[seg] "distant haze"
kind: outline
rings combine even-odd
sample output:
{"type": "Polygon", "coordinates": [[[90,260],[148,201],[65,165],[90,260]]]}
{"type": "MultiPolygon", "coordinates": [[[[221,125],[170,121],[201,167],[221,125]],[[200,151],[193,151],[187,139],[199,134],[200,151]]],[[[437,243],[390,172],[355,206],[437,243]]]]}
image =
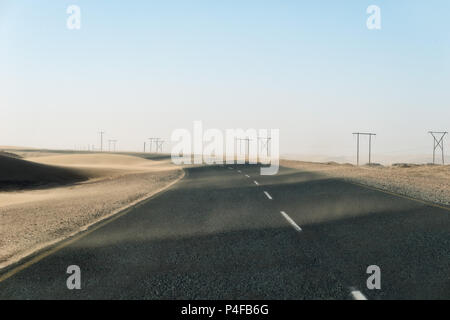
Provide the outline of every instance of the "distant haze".
{"type": "MultiPolygon", "coordinates": [[[[100,145],[98,131],[105,130],[104,147],[108,146],[107,139],[118,139],[117,148],[123,150],[142,150],[144,141],[151,136],[169,140],[173,130],[179,128],[192,129],[193,120],[202,120],[206,128],[280,128],[280,153],[297,157],[355,162],[356,143],[352,131],[367,131],[377,133],[373,146],[373,162],[431,162],[433,142],[428,130],[450,130],[450,26],[449,22],[450,2],[446,0],[422,1],[411,0],[285,1],[187,1],[39,0],[0,0],[0,144],[43,148],[80,149],[100,145]],[[381,8],[381,30],[368,30],[366,8],[374,3],[381,8]],[[81,30],[70,30],[66,27],[68,7],[74,4],[81,8],[81,30]]],[[[362,162],[367,162],[367,139],[361,139],[362,162]]],[[[449,151],[450,141],[447,137],[445,147],[449,151]]]]}
{"type": "MultiPolygon", "coordinates": [[[[391,165],[397,163],[408,163],[423,164],[432,163],[432,155],[426,154],[416,154],[418,155],[408,154],[391,155],[381,154],[372,155],[372,163],[378,163],[384,165],[391,165]]],[[[313,162],[328,162],[345,163],[349,163],[356,164],[356,156],[336,156],[324,155],[302,154],[282,154],[281,158],[289,160],[297,160],[313,162]]],[[[368,164],[368,154],[363,154],[360,160],[360,164],[368,164]]],[[[436,162],[440,164],[441,158],[436,158],[436,162]]]]}

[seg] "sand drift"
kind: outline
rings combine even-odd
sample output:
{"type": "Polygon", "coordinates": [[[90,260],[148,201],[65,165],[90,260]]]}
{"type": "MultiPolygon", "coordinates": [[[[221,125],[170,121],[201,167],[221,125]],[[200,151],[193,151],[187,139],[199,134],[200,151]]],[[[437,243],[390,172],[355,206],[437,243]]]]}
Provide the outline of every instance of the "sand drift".
{"type": "Polygon", "coordinates": [[[0,269],[40,249],[74,234],[90,225],[115,214],[134,204],[147,198],[165,188],[182,177],[183,171],[166,160],[153,161],[133,156],[113,154],[55,154],[41,156],[37,155],[23,159],[3,155],[0,159],[0,184],[3,188],[0,192],[0,269]]]}

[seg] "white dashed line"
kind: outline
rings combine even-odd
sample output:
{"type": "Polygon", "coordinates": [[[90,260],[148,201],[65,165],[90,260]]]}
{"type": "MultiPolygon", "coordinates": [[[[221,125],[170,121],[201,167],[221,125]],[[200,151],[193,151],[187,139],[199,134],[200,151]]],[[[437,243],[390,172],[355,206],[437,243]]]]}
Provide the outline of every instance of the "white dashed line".
{"type": "Polygon", "coordinates": [[[238,170],[238,173],[241,173],[241,170],[238,170]]]}
{"type": "Polygon", "coordinates": [[[352,296],[354,300],[367,300],[367,298],[358,290],[353,290],[351,293],[352,296]]]}
{"type": "Polygon", "coordinates": [[[259,186],[258,185],[260,184],[256,181],[254,181],[255,185],[259,186]]]}
{"type": "Polygon", "coordinates": [[[272,198],[268,192],[266,191],[264,191],[264,193],[267,197],[268,199],[272,200],[272,198]]]}
{"type": "Polygon", "coordinates": [[[250,178],[250,176],[246,174],[244,175],[248,178],[250,178]]]}
{"type": "Polygon", "coordinates": [[[280,212],[287,221],[293,226],[296,231],[301,232],[302,230],[295,222],[295,221],[290,218],[284,211],[282,211],[280,212]]]}

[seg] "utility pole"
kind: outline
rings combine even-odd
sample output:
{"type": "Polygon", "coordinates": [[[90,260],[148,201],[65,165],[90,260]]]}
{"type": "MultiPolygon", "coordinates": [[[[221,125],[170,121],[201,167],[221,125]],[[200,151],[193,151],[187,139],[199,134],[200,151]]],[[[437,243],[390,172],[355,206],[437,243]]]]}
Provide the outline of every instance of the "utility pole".
{"type": "MultiPolygon", "coordinates": [[[[242,151],[242,141],[247,141],[251,140],[247,137],[248,138],[236,138],[237,141],[239,141],[239,150],[241,154],[242,151]]],[[[244,144],[244,149],[245,147],[245,142],[244,144]]]]}
{"type": "Polygon", "coordinates": [[[237,160],[237,142],[238,138],[234,137],[234,153],[233,162],[236,162],[237,160]]]}
{"type": "Polygon", "coordinates": [[[150,140],[149,145],[149,151],[151,154],[153,140],[157,139],[155,138],[148,138],[149,142],[150,140]]]}
{"type": "Polygon", "coordinates": [[[429,132],[433,137],[433,164],[435,164],[435,157],[436,149],[439,148],[441,149],[442,159],[442,165],[446,164],[445,163],[444,154],[444,137],[449,133],[447,132],[443,132],[429,131],[429,132]]]}
{"type": "Polygon", "coordinates": [[[249,164],[250,162],[250,151],[249,153],[250,145],[250,141],[252,140],[247,137],[248,138],[244,139],[247,143],[247,158],[249,164]]]}
{"type": "Polygon", "coordinates": [[[239,141],[239,153],[241,153],[241,139],[239,138],[235,138],[236,144],[236,155],[237,153],[237,147],[238,149],[237,145],[237,141],[239,141]]]}
{"type": "Polygon", "coordinates": [[[116,144],[117,140],[108,140],[108,152],[111,152],[111,143],[113,143],[113,150],[115,153],[116,149],[116,144]]]}
{"type": "Polygon", "coordinates": [[[153,152],[152,151],[153,142],[155,145],[155,152],[157,153],[158,151],[162,152],[162,147],[164,142],[165,141],[160,138],[152,137],[147,139],[151,142],[149,142],[149,152],[153,152]]]}
{"type": "MultiPolygon", "coordinates": [[[[271,140],[271,137],[258,137],[258,140],[261,140],[261,153],[265,148],[267,152],[267,157],[269,157],[269,144],[271,140]]],[[[258,149],[259,151],[259,148],[258,149]]]]}
{"type": "MultiPolygon", "coordinates": [[[[250,155],[249,151],[250,141],[252,141],[253,140],[248,137],[246,138],[237,138],[235,139],[239,140],[239,147],[240,153],[241,155],[242,148],[241,143],[242,141],[246,141],[247,143],[247,147],[246,154],[244,156],[244,160],[246,160],[247,155],[248,157],[248,162],[250,162],[250,155]]],[[[245,142],[244,144],[244,149],[245,147],[245,142]]]]}
{"type": "Polygon", "coordinates": [[[105,132],[104,131],[100,131],[99,134],[100,134],[101,142],[100,150],[102,153],[103,149],[103,136],[105,132]]]}
{"type": "Polygon", "coordinates": [[[163,140],[159,138],[154,138],[155,142],[156,149],[156,153],[161,152],[162,154],[162,149],[164,141],[165,140],[163,140]]]}
{"type": "Polygon", "coordinates": [[[241,138],[235,138],[235,142],[236,140],[235,144],[236,150],[235,154],[236,156],[236,160],[238,159],[237,154],[237,141],[239,141],[239,155],[241,155],[242,151],[242,140],[245,140],[241,138]]]}
{"type": "Polygon", "coordinates": [[[357,164],[359,167],[359,162],[360,156],[359,158],[360,135],[364,135],[369,136],[369,166],[371,163],[371,150],[372,136],[376,136],[376,134],[372,133],[367,133],[355,132],[357,133],[353,133],[353,135],[357,135],[357,164]]]}

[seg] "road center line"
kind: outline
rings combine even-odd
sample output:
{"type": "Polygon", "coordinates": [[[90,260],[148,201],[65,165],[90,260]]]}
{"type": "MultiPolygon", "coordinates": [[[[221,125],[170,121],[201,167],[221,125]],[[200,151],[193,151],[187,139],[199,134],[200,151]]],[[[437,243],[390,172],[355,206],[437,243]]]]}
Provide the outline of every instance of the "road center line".
{"type": "Polygon", "coordinates": [[[250,176],[246,174],[244,175],[248,178],[250,178],[250,176]]]}
{"type": "Polygon", "coordinates": [[[267,197],[268,199],[272,200],[272,198],[270,194],[266,191],[264,191],[264,193],[267,197]]]}
{"type": "Polygon", "coordinates": [[[351,293],[351,294],[355,301],[356,300],[367,300],[367,298],[358,290],[353,290],[351,293]]]}
{"type": "Polygon", "coordinates": [[[254,181],[255,185],[257,185],[258,187],[259,184],[256,180],[254,181]]]}
{"type": "Polygon", "coordinates": [[[280,212],[287,221],[293,226],[296,231],[300,232],[302,231],[301,227],[298,226],[293,219],[290,218],[289,215],[288,215],[283,211],[280,212]]]}

